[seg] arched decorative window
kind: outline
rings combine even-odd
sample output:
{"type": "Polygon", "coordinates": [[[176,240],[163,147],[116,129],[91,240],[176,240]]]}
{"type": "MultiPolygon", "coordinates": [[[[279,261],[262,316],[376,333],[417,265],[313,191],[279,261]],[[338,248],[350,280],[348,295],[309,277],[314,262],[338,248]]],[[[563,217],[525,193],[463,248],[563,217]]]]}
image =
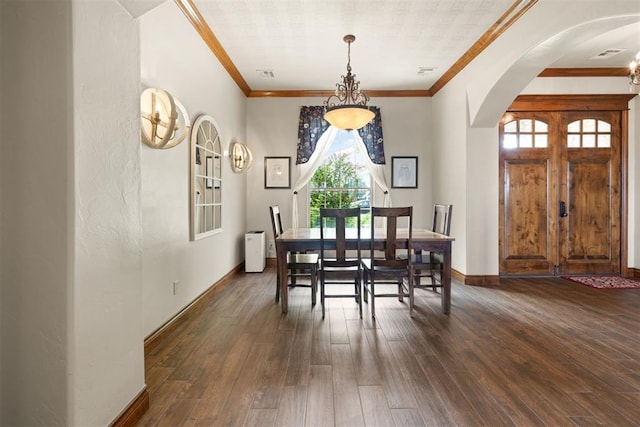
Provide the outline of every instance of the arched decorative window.
{"type": "Polygon", "coordinates": [[[222,212],[222,151],[219,131],[215,121],[210,116],[201,115],[196,120],[192,129],[191,142],[191,240],[196,240],[222,231],[222,224],[221,220],[222,212]]]}
{"type": "Polygon", "coordinates": [[[568,124],[567,131],[567,148],[611,148],[611,124],[606,121],[588,118],[574,121],[568,124]]]}
{"type": "Polygon", "coordinates": [[[526,148],[548,148],[548,126],[545,122],[533,119],[520,119],[518,120],[513,120],[504,124],[503,148],[507,149],[526,148]]]}

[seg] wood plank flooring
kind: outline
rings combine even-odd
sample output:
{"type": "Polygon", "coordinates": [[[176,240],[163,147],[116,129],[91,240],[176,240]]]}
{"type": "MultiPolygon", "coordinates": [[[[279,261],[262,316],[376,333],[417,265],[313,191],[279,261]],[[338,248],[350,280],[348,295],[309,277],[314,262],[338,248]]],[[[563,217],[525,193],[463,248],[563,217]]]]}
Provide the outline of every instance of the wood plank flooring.
{"type": "Polygon", "coordinates": [[[416,290],[416,309],[411,316],[407,304],[392,298],[376,299],[377,321],[373,321],[364,303],[364,319],[360,319],[355,301],[348,299],[328,299],[326,319],[321,318],[320,302],[312,309],[309,288],[290,289],[289,313],[282,316],[279,305],[274,303],[275,271],[271,266],[263,273],[241,274],[217,291],[211,305],[179,327],[146,358],[146,378],[151,407],[138,426],[555,426],[640,426],[640,290],[598,290],[560,279],[509,279],[494,287],[473,287],[453,282],[451,315],[441,314],[440,295],[426,290],[416,290]]]}

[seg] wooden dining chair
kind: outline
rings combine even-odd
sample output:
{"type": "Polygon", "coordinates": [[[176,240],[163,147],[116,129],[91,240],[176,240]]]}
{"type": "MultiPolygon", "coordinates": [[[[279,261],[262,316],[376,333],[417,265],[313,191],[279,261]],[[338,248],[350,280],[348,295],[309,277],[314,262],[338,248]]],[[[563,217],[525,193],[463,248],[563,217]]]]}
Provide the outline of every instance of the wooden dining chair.
{"type": "Polygon", "coordinates": [[[361,257],[361,230],[360,208],[320,208],[320,238],[321,242],[320,259],[320,294],[322,309],[322,317],[325,318],[325,298],[354,298],[358,304],[360,318],[362,318],[361,257]],[[356,232],[355,239],[355,246],[347,251],[346,230],[348,225],[355,228],[356,232]],[[330,228],[336,230],[334,235],[328,234],[330,228]],[[353,286],[352,293],[345,285],[353,286]],[[330,286],[331,292],[326,291],[330,286]]]}
{"type": "MultiPolygon", "coordinates": [[[[317,284],[319,265],[319,257],[317,253],[287,253],[287,286],[292,287],[311,287],[311,293],[312,305],[316,305],[317,284]],[[309,278],[309,284],[298,282],[297,278],[309,278]]],[[[274,238],[274,242],[282,233],[283,229],[279,206],[275,205],[269,207],[270,214],[274,238]]],[[[275,298],[276,304],[280,299],[280,276],[276,274],[277,278],[276,283],[276,294],[275,298]]]]}
{"type": "MultiPolygon", "coordinates": [[[[422,252],[417,251],[413,255],[413,266],[414,272],[413,276],[414,288],[425,289],[430,287],[435,292],[442,287],[443,254],[436,252],[422,252]],[[430,284],[421,284],[421,278],[430,278],[430,284]]],[[[435,204],[434,208],[432,226],[432,231],[448,236],[450,235],[451,220],[453,205],[435,204]]]]}
{"type": "Polygon", "coordinates": [[[371,246],[369,256],[363,257],[363,290],[365,303],[370,298],[371,315],[375,319],[375,299],[379,297],[397,297],[401,302],[406,295],[404,284],[406,280],[409,289],[408,294],[410,298],[410,307],[413,308],[412,276],[412,256],[399,257],[404,250],[399,250],[398,246],[406,247],[409,254],[412,246],[412,207],[371,207],[371,246]],[[398,234],[398,220],[406,219],[408,228],[406,234],[400,238],[398,234]],[[390,284],[395,286],[396,292],[386,292],[375,287],[390,284]],[[385,231],[384,236],[376,234],[376,229],[385,231]],[[382,222],[381,227],[378,223],[382,222]]]}

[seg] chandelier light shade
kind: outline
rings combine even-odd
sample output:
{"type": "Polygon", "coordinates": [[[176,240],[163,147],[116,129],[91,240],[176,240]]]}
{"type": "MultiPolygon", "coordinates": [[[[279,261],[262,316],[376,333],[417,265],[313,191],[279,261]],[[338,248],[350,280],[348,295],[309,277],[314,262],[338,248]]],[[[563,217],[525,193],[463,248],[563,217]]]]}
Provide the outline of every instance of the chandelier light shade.
{"type": "Polygon", "coordinates": [[[636,86],[640,85],[640,50],[636,55],[634,60],[629,64],[630,72],[629,76],[630,80],[630,89],[633,89],[634,84],[636,86]]]}
{"type": "Polygon", "coordinates": [[[342,76],[342,82],[336,84],[336,91],[324,102],[326,110],[324,117],[331,125],[339,129],[346,130],[354,130],[362,128],[374,118],[375,113],[367,108],[368,97],[358,89],[360,82],[355,80],[356,75],[351,73],[350,56],[350,46],[355,40],[355,35],[347,35],[342,39],[348,44],[348,51],[347,74],[342,76]]]}

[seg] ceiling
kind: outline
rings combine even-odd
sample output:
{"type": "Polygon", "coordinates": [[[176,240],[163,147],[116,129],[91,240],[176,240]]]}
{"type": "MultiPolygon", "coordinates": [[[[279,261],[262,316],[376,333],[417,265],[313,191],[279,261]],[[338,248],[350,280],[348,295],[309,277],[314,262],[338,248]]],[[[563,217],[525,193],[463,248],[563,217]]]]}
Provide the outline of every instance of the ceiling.
{"type": "MultiPolygon", "coordinates": [[[[227,68],[238,74],[251,91],[332,91],[342,75],[346,74],[347,45],[342,38],[347,34],[354,34],[357,38],[351,46],[351,65],[362,90],[396,91],[429,90],[441,79],[451,78],[454,64],[465,66],[478,50],[477,42],[490,42],[530,7],[535,8],[537,0],[175,0],[187,15],[201,15],[205,22],[197,18],[193,26],[212,35],[211,39],[218,41],[227,56],[227,68]]],[[[565,68],[626,67],[640,47],[640,24],[636,23],[605,34],[582,45],[576,45],[572,51],[551,66],[565,68]],[[601,53],[613,49],[620,49],[620,53],[598,57],[601,53]]],[[[119,0],[123,2],[139,3],[144,0],[119,0]]],[[[147,4],[159,0],[146,0],[147,4]]]]}

